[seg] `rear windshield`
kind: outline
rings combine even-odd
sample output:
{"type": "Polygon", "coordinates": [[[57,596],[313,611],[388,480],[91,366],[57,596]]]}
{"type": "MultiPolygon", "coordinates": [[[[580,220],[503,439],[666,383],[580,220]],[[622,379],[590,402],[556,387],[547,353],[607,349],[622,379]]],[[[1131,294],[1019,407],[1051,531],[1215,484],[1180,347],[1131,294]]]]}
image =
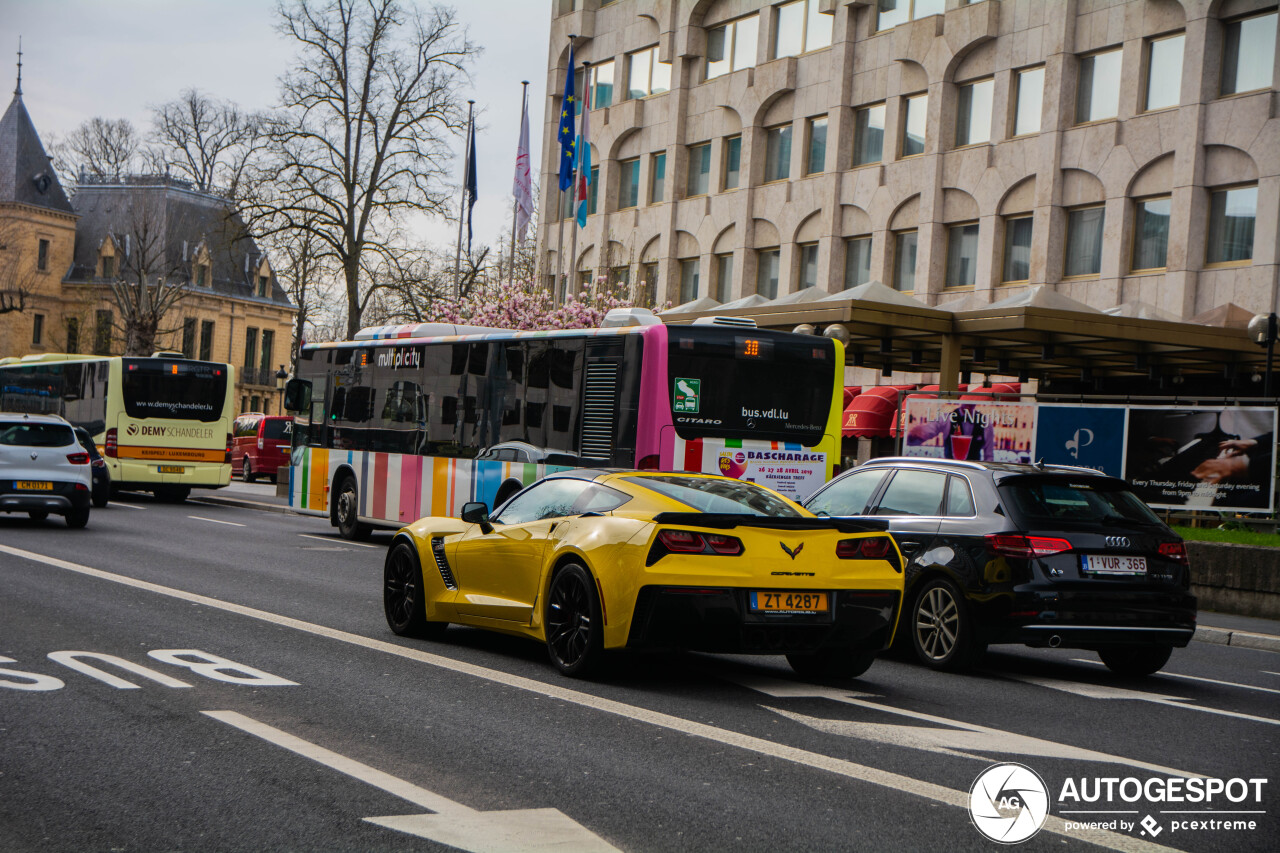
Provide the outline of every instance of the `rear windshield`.
{"type": "Polygon", "coordinates": [[[753,484],[741,481],[691,477],[663,476],[627,477],[631,482],[651,489],[685,504],[696,510],[709,513],[765,516],[776,517],[801,517],[800,513],[777,495],[753,484]]]}
{"type": "Polygon", "coordinates": [[[1161,523],[1152,511],[1120,482],[1101,480],[1095,482],[1065,478],[1018,478],[1000,483],[998,491],[1018,520],[1025,525],[1085,524],[1125,522],[1144,524],[1161,523]]]}
{"type": "Polygon", "coordinates": [[[76,443],[70,427],[66,425],[45,423],[0,422],[0,445],[7,446],[38,447],[61,447],[76,443]]]}
{"type": "Polygon", "coordinates": [[[227,372],[225,365],[198,361],[143,358],[135,359],[125,358],[122,367],[123,380],[122,389],[126,413],[133,418],[165,418],[211,422],[220,419],[226,398],[227,372]]]}
{"type": "Polygon", "coordinates": [[[292,432],[292,421],[287,419],[280,420],[267,420],[263,427],[263,435],[264,439],[286,439],[290,437],[292,432]]]}
{"type": "Polygon", "coordinates": [[[715,437],[793,442],[811,446],[822,440],[833,403],[835,350],[830,338],[771,334],[764,332],[702,327],[673,327],[670,333],[667,386],[671,394],[672,418],[677,432],[682,438],[715,437]]]}

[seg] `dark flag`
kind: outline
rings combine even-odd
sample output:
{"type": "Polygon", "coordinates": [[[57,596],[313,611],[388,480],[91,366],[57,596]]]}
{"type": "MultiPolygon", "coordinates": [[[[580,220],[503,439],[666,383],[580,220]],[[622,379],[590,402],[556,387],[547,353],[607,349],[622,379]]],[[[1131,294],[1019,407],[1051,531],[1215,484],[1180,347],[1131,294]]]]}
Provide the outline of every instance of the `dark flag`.
{"type": "Polygon", "coordinates": [[[574,51],[571,44],[558,133],[558,139],[561,146],[559,185],[561,191],[567,190],[572,186],[574,162],[576,105],[575,86],[575,66],[574,51]]]}
{"type": "Polygon", "coordinates": [[[477,186],[476,151],[475,142],[475,129],[474,120],[471,122],[467,156],[468,162],[466,183],[467,201],[467,253],[470,257],[472,240],[472,209],[476,201],[478,187],[477,186]]]}

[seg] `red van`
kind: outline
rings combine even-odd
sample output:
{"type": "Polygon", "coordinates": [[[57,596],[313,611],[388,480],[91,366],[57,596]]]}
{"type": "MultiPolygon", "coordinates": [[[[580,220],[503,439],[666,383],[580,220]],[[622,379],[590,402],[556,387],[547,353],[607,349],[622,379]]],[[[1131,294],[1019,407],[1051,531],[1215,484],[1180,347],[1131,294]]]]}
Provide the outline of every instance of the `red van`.
{"type": "Polygon", "coordinates": [[[260,413],[244,413],[234,421],[232,452],[233,476],[241,476],[245,482],[253,482],[260,476],[267,476],[274,483],[277,479],[277,469],[289,464],[292,429],[292,416],[270,416],[260,413]]]}

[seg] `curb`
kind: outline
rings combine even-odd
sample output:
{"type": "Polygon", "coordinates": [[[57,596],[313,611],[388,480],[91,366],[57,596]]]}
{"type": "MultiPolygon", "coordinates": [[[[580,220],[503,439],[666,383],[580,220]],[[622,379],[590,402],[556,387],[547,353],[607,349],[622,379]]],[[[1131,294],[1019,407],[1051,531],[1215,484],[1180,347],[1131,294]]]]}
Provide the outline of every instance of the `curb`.
{"type": "Polygon", "coordinates": [[[299,515],[291,507],[243,499],[218,496],[206,496],[208,497],[189,498],[187,502],[227,506],[286,514],[299,515]]]}
{"type": "Polygon", "coordinates": [[[1194,635],[1193,639],[1197,641],[1280,653],[1280,636],[1249,632],[1231,630],[1206,626],[1198,626],[1194,635]]]}

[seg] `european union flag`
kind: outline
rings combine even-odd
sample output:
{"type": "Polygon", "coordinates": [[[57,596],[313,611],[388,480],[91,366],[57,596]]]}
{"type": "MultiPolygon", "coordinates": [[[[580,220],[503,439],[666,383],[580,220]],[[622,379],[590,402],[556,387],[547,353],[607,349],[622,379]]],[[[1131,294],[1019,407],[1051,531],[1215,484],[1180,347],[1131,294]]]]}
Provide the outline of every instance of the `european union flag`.
{"type": "Polygon", "coordinates": [[[558,138],[561,148],[559,179],[559,186],[561,191],[567,190],[572,186],[573,178],[575,139],[574,123],[576,114],[575,75],[575,62],[573,46],[571,46],[561,111],[558,138]]]}

